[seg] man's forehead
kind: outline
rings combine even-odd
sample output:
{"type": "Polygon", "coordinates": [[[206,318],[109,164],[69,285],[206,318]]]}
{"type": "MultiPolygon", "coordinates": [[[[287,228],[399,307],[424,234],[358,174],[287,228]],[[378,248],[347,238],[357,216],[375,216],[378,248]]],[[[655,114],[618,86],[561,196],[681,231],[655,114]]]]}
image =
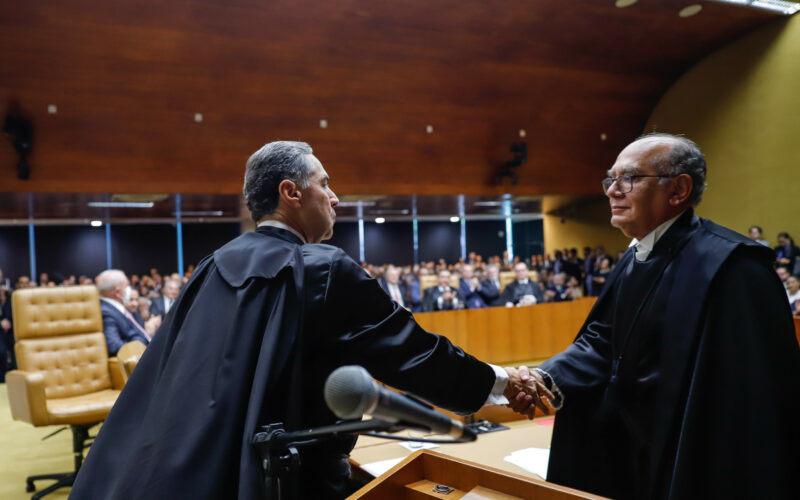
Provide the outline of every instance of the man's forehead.
{"type": "Polygon", "coordinates": [[[647,160],[654,155],[663,153],[665,149],[671,148],[669,142],[661,138],[645,138],[634,142],[629,145],[619,154],[614,165],[606,172],[610,176],[614,176],[624,174],[634,174],[646,169],[649,164],[647,160]]]}

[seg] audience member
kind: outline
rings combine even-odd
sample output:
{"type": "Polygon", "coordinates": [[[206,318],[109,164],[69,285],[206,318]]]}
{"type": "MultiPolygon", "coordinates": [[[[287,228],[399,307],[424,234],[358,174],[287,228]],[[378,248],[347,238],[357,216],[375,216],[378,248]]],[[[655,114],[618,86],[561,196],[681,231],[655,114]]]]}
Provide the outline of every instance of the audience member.
{"type": "Polygon", "coordinates": [[[11,293],[5,285],[0,284],[0,382],[5,382],[5,373],[9,370],[15,368],[14,341],[12,323],[11,300],[11,293]]]}
{"type": "Polygon", "coordinates": [[[581,270],[583,263],[578,256],[578,252],[577,248],[571,248],[568,253],[568,258],[564,262],[563,266],[563,270],[567,275],[576,277],[580,281],[582,274],[581,270]]]}
{"type": "Polygon", "coordinates": [[[459,282],[459,292],[463,297],[465,302],[466,308],[470,309],[485,308],[498,296],[492,294],[493,290],[485,290],[479,279],[474,273],[474,267],[469,264],[464,264],[461,269],[461,276],[459,282]]]}
{"type": "Polygon", "coordinates": [[[516,280],[508,284],[501,295],[500,301],[508,307],[531,305],[543,302],[544,298],[542,290],[539,284],[529,279],[528,274],[528,266],[524,263],[520,262],[514,266],[514,271],[516,280]]]}
{"type": "Polygon", "coordinates": [[[749,238],[757,243],[768,247],[770,246],[768,242],[762,239],[763,230],[760,226],[754,225],[749,228],[748,233],[749,238]]]}
{"type": "Polygon", "coordinates": [[[778,264],[787,266],[790,272],[794,273],[794,268],[796,264],[797,257],[800,256],[800,248],[797,247],[792,239],[787,232],[782,232],[778,234],[778,245],[775,249],[778,264]]]}
{"type": "Polygon", "coordinates": [[[10,279],[4,276],[3,270],[4,269],[0,268],[0,287],[5,287],[6,291],[10,291],[12,290],[11,286],[10,279]]]}
{"type": "Polygon", "coordinates": [[[133,317],[136,322],[139,326],[144,327],[145,325],[145,321],[140,312],[139,298],[140,298],[138,290],[132,286],[128,297],[127,298],[128,300],[124,303],[124,307],[128,310],[133,317]]]}
{"type": "Polygon", "coordinates": [[[399,269],[393,266],[389,266],[385,271],[383,277],[378,280],[381,287],[390,297],[394,301],[402,307],[409,308],[408,305],[409,302],[408,293],[405,283],[401,282],[399,269]]]}
{"type": "Polygon", "coordinates": [[[433,311],[462,309],[464,306],[464,299],[458,291],[449,286],[451,272],[446,269],[442,269],[437,273],[438,279],[438,286],[431,287],[425,290],[423,300],[423,311],[428,312],[433,311]]]}
{"type": "Polygon", "coordinates": [[[545,296],[547,302],[559,302],[572,300],[571,291],[567,285],[567,278],[576,279],[575,276],[571,276],[564,272],[556,273],[553,277],[553,282],[546,285],[545,296]]]}
{"type": "Polygon", "coordinates": [[[493,306],[500,305],[502,304],[498,304],[501,291],[501,287],[499,279],[499,267],[495,264],[489,264],[486,268],[486,276],[482,283],[482,288],[484,289],[485,297],[488,305],[493,306]]]}
{"type": "Polygon", "coordinates": [[[786,280],[790,277],[792,273],[790,271],[788,266],[784,265],[778,265],[776,268],[776,273],[783,284],[786,288],[786,280]]]}
{"type": "Polygon", "coordinates": [[[35,284],[31,282],[29,277],[25,275],[22,275],[18,277],[15,285],[15,289],[21,289],[28,288],[35,284]]]}
{"type": "Polygon", "coordinates": [[[103,327],[108,349],[109,356],[114,356],[123,344],[135,340],[148,344],[150,339],[150,334],[141,326],[137,324],[134,318],[124,305],[129,299],[131,291],[128,279],[122,271],[110,269],[102,272],[96,279],[96,283],[100,296],[103,327]]]}
{"type": "Polygon", "coordinates": [[[795,305],[796,302],[800,301],[800,275],[792,275],[788,277],[785,283],[788,299],[790,305],[794,311],[796,306],[795,305]]]}
{"type": "Polygon", "coordinates": [[[592,288],[592,292],[594,296],[599,296],[605,287],[607,279],[612,270],[611,261],[610,257],[604,255],[600,261],[598,269],[595,272],[592,278],[593,285],[592,288]]]}
{"type": "MultiPolygon", "coordinates": [[[[169,277],[165,282],[161,290],[161,296],[151,302],[150,311],[151,316],[160,316],[163,318],[169,311],[179,294],[180,290],[180,281],[169,277]]],[[[154,282],[158,283],[158,279],[153,279],[154,282]]]]}

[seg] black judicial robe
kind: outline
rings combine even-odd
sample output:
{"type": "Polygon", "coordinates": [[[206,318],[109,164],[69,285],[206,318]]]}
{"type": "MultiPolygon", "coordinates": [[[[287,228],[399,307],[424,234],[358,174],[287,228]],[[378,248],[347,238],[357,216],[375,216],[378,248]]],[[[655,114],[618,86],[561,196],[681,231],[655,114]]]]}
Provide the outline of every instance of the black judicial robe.
{"type": "MultiPolygon", "coordinates": [[[[376,282],[338,248],[319,244],[304,245],[289,231],[264,227],[236,238],[200,263],[136,368],[92,446],[70,495],[76,499],[252,499],[265,497],[259,460],[250,443],[259,425],[283,421],[288,431],[335,423],[336,418],[324,404],[323,387],[328,373],[345,364],[360,364],[381,381],[416,394],[452,411],[473,412],[484,403],[496,379],[493,370],[441,337],[421,330],[409,312],[395,304],[376,282]]],[[[304,498],[334,495],[349,472],[345,459],[354,442],[349,440],[302,451],[304,498]]]]}
{"type": "Polygon", "coordinates": [[[547,480],[614,498],[797,498],[800,488],[797,473],[800,468],[800,351],[783,289],[771,267],[775,255],[741,235],[696,216],[690,210],[681,216],[660,240],[645,263],[633,263],[633,249],[629,249],[618,264],[572,346],[542,365],[565,395],[565,403],[556,418],[547,480]],[[638,270],[650,275],[643,280],[631,279],[638,270]]]}

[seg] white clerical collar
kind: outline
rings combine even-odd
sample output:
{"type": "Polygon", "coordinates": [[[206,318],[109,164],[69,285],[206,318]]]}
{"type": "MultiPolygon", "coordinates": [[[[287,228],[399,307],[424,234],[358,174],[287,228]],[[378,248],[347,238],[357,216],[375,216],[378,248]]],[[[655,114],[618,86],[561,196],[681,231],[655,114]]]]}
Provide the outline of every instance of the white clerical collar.
{"type": "Polygon", "coordinates": [[[268,226],[286,230],[297,236],[305,245],[307,242],[306,238],[296,230],[287,225],[282,222],[275,220],[265,220],[259,223],[258,223],[257,227],[268,226]]]}
{"type": "Polygon", "coordinates": [[[114,307],[124,315],[125,315],[126,311],[126,310],[123,305],[119,302],[115,300],[105,297],[100,297],[100,300],[104,301],[114,307]]]}
{"type": "Polygon", "coordinates": [[[684,212],[662,223],[640,240],[634,238],[629,245],[629,247],[635,246],[635,257],[637,261],[645,261],[653,249],[655,245],[671,226],[684,212]]]}
{"type": "Polygon", "coordinates": [[[529,281],[529,279],[527,278],[521,280],[517,280],[518,283],[523,285],[528,283],[529,281]]]}

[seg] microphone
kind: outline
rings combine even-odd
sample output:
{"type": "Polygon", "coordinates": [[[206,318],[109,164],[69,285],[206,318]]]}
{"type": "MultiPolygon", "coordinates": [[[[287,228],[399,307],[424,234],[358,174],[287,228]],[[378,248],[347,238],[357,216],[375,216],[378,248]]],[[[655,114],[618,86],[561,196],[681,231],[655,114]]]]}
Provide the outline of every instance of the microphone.
{"type": "Polygon", "coordinates": [[[363,367],[352,365],[338,368],[327,378],[324,388],[324,397],[328,406],[334,414],[343,419],[360,419],[364,414],[393,423],[404,422],[418,425],[438,434],[448,434],[456,438],[467,440],[476,440],[476,434],[462,423],[432,409],[408,396],[394,392],[377,384],[363,367]]]}

